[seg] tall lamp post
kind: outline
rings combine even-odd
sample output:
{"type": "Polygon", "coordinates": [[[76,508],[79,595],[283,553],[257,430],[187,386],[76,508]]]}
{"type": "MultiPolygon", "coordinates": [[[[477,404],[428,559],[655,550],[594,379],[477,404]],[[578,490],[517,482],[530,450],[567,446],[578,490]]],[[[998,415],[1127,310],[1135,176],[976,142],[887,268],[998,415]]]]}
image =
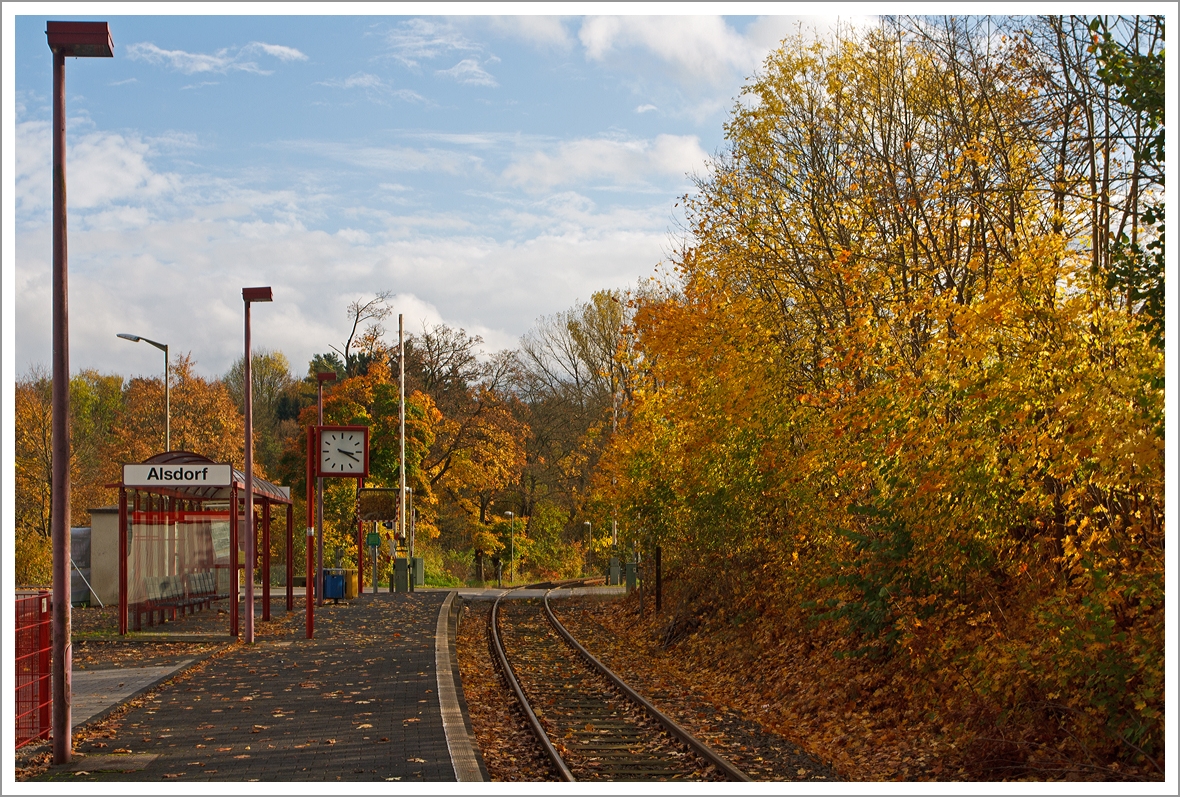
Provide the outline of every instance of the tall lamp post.
{"type": "Polygon", "coordinates": [[[53,54],[53,109],[52,312],[52,453],[51,514],[52,562],[52,667],[51,671],[53,758],[55,764],[69,763],[72,753],[71,710],[72,665],[70,598],[70,521],[69,364],[66,193],[66,170],[65,57],[113,57],[113,44],[107,22],[74,22],[46,21],[47,43],[53,54]]]}
{"type": "Polygon", "coordinates": [[[504,514],[510,519],[510,551],[509,555],[510,565],[510,584],[514,583],[514,513],[511,511],[506,511],[504,514]]]}
{"type": "Polygon", "coordinates": [[[590,569],[591,563],[590,558],[592,555],[592,526],[590,521],[584,521],[587,537],[587,548],[585,572],[588,574],[592,571],[590,569]]]}
{"type": "Polygon", "coordinates": [[[134,342],[145,342],[164,352],[165,362],[164,381],[166,405],[166,451],[170,451],[170,391],[169,368],[169,346],[143,337],[127,333],[117,333],[117,337],[134,342]]]}
{"type": "MultiPolygon", "coordinates": [[[[256,534],[253,507],[252,401],[251,336],[251,304],[257,302],[269,302],[273,301],[272,288],[268,287],[242,288],[244,307],[244,369],[243,380],[245,439],[245,514],[247,531],[245,548],[246,566],[246,644],[254,644],[254,565],[256,534]]],[[[236,590],[236,567],[233,586],[236,590]]]]}
{"type": "MultiPolygon", "coordinates": [[[[316,606],[323,606],[323,477],[317,475],[316,482],[316,563],[315,584],[316,606]]],[[[316,373],[317,387],[317,424],[323,427],[323,382],[335,382],[338,375],[333,371],[316,373]]]]}

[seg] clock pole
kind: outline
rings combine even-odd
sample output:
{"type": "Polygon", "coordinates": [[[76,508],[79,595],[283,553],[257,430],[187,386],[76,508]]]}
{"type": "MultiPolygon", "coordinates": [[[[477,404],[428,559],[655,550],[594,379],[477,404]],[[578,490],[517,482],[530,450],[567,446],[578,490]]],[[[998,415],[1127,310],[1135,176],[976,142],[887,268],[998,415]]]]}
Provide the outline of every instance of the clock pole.
{"type": "MultiPolygon", "coordinates": [[[[322,606],[323,602],[323,479],[317,464],[316,471],[316,563],[315,582],[316,606],[322,606]]],[[[337,380],[337,375],[334,371],[317,373],[317,450],[322,444],[320,428],[323,424],[323,383],[327,381],[331,382],[337,380]]],[[[317,459],[322,455],[318,449],[316,455],[317,459]]]]}

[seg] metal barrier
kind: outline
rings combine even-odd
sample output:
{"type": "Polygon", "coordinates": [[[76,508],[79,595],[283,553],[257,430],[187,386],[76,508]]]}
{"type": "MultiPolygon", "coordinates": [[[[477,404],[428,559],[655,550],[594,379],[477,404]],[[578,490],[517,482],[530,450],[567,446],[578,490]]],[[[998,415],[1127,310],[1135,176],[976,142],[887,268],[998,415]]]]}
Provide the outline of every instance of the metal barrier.
{"type": "Polygon", "coordinates": [[[19,748],[36,740],[49,738],[51,727],[51,714],[52,696],[50,675],[51,649],[51,593],[44,592],[16,597],[15,648],[15,747],[19,748]]]}

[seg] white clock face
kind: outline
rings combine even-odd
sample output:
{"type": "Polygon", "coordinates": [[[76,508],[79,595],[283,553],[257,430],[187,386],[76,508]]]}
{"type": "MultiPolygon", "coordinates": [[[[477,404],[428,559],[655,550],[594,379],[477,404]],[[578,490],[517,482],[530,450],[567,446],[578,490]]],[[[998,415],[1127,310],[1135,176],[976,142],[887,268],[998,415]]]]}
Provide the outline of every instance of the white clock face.
{"type": "Polygon", "coordinates": [[[320,472],[327,474],[335,473],[344,474],[363,474],[365,470],[364,434],[360,431],[352,430],[325,430],[322,434],[320,442],[320,472]]]}

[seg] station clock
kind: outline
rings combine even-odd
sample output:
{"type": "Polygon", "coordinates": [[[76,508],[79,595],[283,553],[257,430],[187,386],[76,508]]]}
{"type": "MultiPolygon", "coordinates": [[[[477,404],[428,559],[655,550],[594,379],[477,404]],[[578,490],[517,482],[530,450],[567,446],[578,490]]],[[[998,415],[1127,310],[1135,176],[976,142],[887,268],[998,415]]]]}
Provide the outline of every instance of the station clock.
{"type": "Polygon", "coordinates": [[[369,430],[367,426],[320,426],[318,430],[319,450],[317,475],[324,477],[367,477],[369,466],[369,430]]]}

